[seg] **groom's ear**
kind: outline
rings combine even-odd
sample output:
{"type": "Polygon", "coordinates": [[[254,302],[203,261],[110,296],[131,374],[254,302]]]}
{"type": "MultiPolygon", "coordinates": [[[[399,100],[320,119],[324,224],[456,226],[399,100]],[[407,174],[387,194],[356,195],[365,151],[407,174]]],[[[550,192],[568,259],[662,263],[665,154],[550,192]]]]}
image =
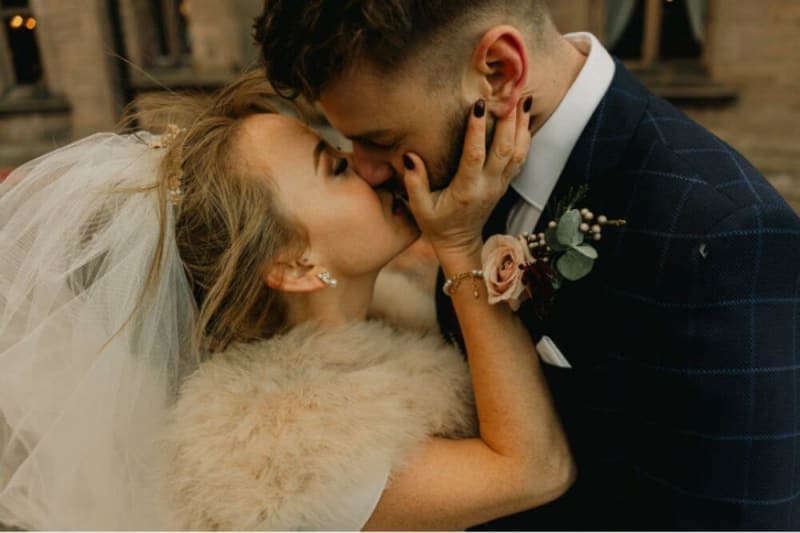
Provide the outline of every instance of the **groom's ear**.
{"type": "Polygon", "coordinates": [[[518,30],[508,25],[500,25],[492,28],[483,35],[474,50],[472,58],[472,71],[479,73],[481,86],[480,91],[489,106],[489,110],[498,118],[504,118],[515,108],[527,81],[528,67],[528,57],[523,36],[518,30]]]}
{"type": "Polygon", "coordinates": [[[282,292],[297,293],[305,293],[317,291],[327,287],[318,276],[322,270],[307,257],[299,258],[283,258],[266,269],[263,276],[266,284],[271,288],[282,292]]]}

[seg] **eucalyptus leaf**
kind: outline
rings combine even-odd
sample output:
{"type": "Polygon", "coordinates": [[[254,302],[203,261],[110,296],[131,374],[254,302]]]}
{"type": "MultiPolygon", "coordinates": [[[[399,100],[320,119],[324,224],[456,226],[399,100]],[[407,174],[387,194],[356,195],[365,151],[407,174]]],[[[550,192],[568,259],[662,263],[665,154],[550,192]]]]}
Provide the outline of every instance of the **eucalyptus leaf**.
{"type": "Polygon", "coordinates": [[[581,279],[591,272],[595,261],[570,247],[556,262],[555,266],[557,271],[567,280],[574,281],[581,279]]]}
{"type": "Polygon", "coordinates": [[[571,249],[592,260],[596,260],[598,257],[598,253],[595,248],[588,244],[583,244],[577,246],[571,247],[571,249]]]}
{"type": "Polygon", "coordinates": [[[572,209],[565,213],[558,222],[556,230],[556,237],[558,242],[565,247],[571,247],[582,243],[584,238],[583,234],[580,230],[580,226],[582,219],[580,212],[576,209],[572,209]]]}
{"type": "Polygon", "coordinates": [[[568,247],[561,244],[558,241],[555,228],[551,228],[547,227],[549,228],[545,231],[545,240],[548,246],[554,251],[559,252],[565,251],[568,247]]]}

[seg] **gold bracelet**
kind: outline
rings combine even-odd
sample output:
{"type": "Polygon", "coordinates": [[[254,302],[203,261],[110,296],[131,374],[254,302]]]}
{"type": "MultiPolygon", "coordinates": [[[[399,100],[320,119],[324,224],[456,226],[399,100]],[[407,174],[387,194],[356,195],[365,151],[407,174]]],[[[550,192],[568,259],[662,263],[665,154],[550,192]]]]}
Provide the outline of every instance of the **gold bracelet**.
{"type": "Polygon", "coordinates": [[[461,283],[464,279],[471,278],[473,283],[473,296],[477,299],[479,296],[477,280],[483,279],[483,270],[471,270],[471,271],[460,273],[446,280],[442,288],[445,295],[452,297],[453,292],[457,290],[461,283]]]}

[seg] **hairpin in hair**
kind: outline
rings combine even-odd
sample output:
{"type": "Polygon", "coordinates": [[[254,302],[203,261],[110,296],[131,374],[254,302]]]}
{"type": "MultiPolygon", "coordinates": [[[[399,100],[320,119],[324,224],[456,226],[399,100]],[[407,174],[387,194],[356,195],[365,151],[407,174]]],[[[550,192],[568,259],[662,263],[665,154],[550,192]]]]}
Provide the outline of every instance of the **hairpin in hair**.
{"type": "Polygon", "coordinates": [[[174,124],[167,124],[167,131],[159,136],[154,140],[148,143],[150,148],[159,149],[168,147],[178,136],[186,131],[185,128],[181,128],[174,124]]]}
{"type": "MultiPolygon", "coordinates": [[[[150,148],[157,149],[167,148],[170,144],[174,142],[177,137],[185,132],[185,128],[181,128],[172,123],[167,125],[166,132],[157,137],[156,139],[148,143],[150,148]]],[[[170,177],[168,181],[170,200],[174,206],[178,206],[183,198],[182,179],[182,175],[177,174],[170,177]]]]}
{"type": "Polygon", "coordinates": [[[182,179],[182,175],[175,175],[169,178],[168,183],[170,200],[174,206],[178,206],[183,199],[182,179]]]}

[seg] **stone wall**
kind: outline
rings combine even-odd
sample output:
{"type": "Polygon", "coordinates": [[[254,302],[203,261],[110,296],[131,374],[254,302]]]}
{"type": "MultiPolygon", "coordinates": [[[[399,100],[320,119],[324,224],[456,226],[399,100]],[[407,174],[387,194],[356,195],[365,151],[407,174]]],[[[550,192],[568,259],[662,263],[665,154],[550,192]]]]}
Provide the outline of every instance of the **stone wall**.
{"type": "Polygon", "coordinates": [[[48,88],[55,93],[63,94],[71,105],[72,133],[75,138],[95,132],[114,128],[124,103],[113,52],[115,48],[107,2],[100,0],[82,0],[80,9],[76,9],[75,3],[61,0],[31,0],[31,6],[39,21],[39,42],[48,88]]]}
{"type": "Polygon", "coordinates": [[[191,37],[193,58],[196,63],[201,64],[209,68],[233,68],[241,65],[241,55],[237,15],[232,2],[216,0],[192,0],[189,32],[191,37]]]}

